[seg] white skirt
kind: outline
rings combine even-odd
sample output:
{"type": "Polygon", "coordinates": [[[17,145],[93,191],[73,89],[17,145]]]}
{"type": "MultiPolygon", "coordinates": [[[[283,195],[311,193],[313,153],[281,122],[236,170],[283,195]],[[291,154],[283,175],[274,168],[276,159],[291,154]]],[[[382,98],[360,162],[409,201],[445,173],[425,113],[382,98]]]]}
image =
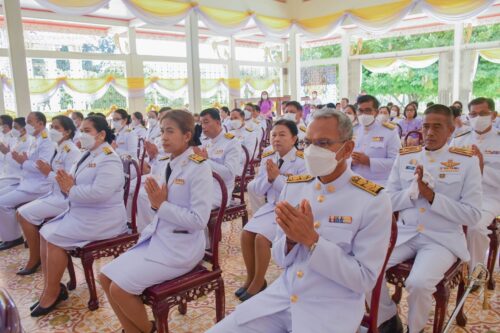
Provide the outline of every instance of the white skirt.
{"type": "Polygon", "coordinates": [[[64,221],[64,219],[59,219],[59,220],[47,222],[40,230],[40,235],[46,240],[50,243],[55,245],[66,250],[72,250],[79,247],[82,247],[91,242],[92,241],[86,240],[76,239],[69,237],[63,235],[57,234],[57,230],[60,225],[60,223],[64,221]]]}
{"type": "Polygon", "coordinates": [[[67,200],[60,198],[49,196],[50,197],[41,198],[24,205],[18,209],[18,213],[31,224],[39,226],[48,218],[53,218],[61,214],[66,211],[69,206],[67,200]]]}
{"type": "Polygon", "coordinates": [[[146,288],[175,278],[185,274],[192,270],[192,267],[187,268],[169,267],[165,265],[145,259],[150,240],[147,240],[134,247],[107,264],[101,269],[101,273],[105,275],[129,294],[140,295],[146,288]]]}
{"type": "Polygon", "coordinates": [[[277,224],[275,220],[276,216],[274,210],[269,212],[262,215],[256,217],[252,217],[248,223],[247,223],[243,229],[250,232],[263,235],[267,239],[271,242],[275,239],[277,224]]]}

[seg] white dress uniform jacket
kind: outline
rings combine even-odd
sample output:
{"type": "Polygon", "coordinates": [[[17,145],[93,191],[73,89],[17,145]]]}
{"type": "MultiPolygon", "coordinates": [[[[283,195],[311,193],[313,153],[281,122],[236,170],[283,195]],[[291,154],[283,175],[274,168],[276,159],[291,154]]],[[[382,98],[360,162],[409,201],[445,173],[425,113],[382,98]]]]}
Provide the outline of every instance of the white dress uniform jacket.
{"type": "MultiPolygon", "coordinates": [[[[7,134],[2,132],[0,136],[0,143],[1,143],[7,147],[11,148],[16,144],[17,140],[12,134],[10,130],[7,134]]],[[[7,154],[0,152],[0,175],[4,174],[5,172],[6,165],[8,156],[8,152],[7,154]]]]}
{"type": "MultiPolygon", "coordinates": [[[[191,271],[203,258],[206,246],[204,231],[209,219],[212,203],[207,197],[213,190],[212,172],[210,166],[201,156],[194,154],[191,148],[169,162],[172,171],[167,184],[168,194],[168,199],[162,203],[157,212],[153,221],[144,229],[136,246],[125,253],[103,268],[102,272],[126,291],[133,294],[139,294],[147,287],[176,277],[191,271]],[[135,266],[133,270],[129,269],[131,265],[135,266]]],[[[164,176],[160,185],[164,184],[166,177],[164,176]]]]}
{"type": "Polygon", "coordinates": [[[122,158],[127,156],[132,158],[137,159],[138,140],[138,136],[132,129],[124,127],[116,134],[116,138],[115,140],[117,147],[115,150],[118,155],[122,158]]]}
{"type": "Polygon", "coordinates": [[[272,252],[275,262],[285,270],[280,277],[265,290],[237,307],[234,313],[225,318],[229,323],[232,319],[239,325],[232,330],[218,330],[217,326],[209,332],[251,332],[240,328],[251,327],[257,332],[276,332],[262,325],[261,317],[278,316],[289,310],[291,314],[291,332],[321,333],[328,332],[357,332],[365,310],[365,293],[371,291],[380,273],[386,253],[391,231],[391,207],[389,197],[383,192],[381,187],[356,175],[348,168],[340,177],[328,184],[323,184],[312,177],[306,175],[289,177],[280,199],[288,202],[293,206],[299,205],[303,199],[309,199],[314,217],[314,226],[320,237],[316,247],[312,253],[307,247],[297,244],[287,253],[286,236],[279,226],[272,248],[272,252]]]}
{"type": "MultiPolygon", "coordinates": [[[[249,161],[251,161],[257,153],[258,138],[257,131],[251,127],[245,125],[241,128],[230,131],[229,133],[235,136],[236,140],[248,150],[249,157],[249,161]]],[[[245,160],[245,155],[243,152],[240,159],[240,163],[237,175],[241,175],[242,173],[245,160]]]]}
{"type": "Polygon", "coordinates": [[[138,125],[134,127],[131,127],[134,133],[137,135],[138,139],[141,138],[145,138],[147,133],[147,128],[142,125],[138,125]]]}
{"type": "Polygon", "coordinates": [[[370,165],[352,165],[353,171],[370,180],[382,185],[386,183],[395,159],[401,146],[401,142],[397,130],[395,130],[395,126],[387,123],[382,124],[376,120],[370,127],[360,126],[355,134],[356,138],[354,151],[366,154],[370,160],[370,165]]]}
{"type": "Polygon", "coordinates": [[[146,134],[146,140],[153,143],[158,144],[157,141],[160,139],[161,135],[161,131],[159,123],[154,124],[156,125],[150,126],[148,128],[146,134]]]}
{"type": "Polygon", "coordinates": [[[75,184],[68,193],[69,208],[65,212],[45,224],[40,231],[41,235],[49,242],[65,249],[70,249],[83,246],[92,241],[107,239],[121,234],[127,231],[123,188],[125,179],[122,162],[118,155],[113,150],[109,144],[104,143],[94,150],[85,153],[75,166],[72,172],[75,184]]]}
{"type": "Polygon", "coordinates": [[[69,173],[74,165],[80,158],[81,153],[72,140],[68,140],[61,143],[56,150],[56,154],[52,160],[51,163],[52,170],[47,177],[52,183],[52,188],[50,192],[31,202],[23,206],[18,209],[19,214],[25,218],[29,222],[36,225],[40,225],[47,218],[51,218],[59,215],[65,211],[68,207],[68,201],[62,193],[58,184],[55,178],[58,170],[64,170],[69,173]]]}
{"type": "Polygon", "coordinates": [[[303,154],[294,147],[282,158],[276,151],[272,150],[263,155],[260,165],[258,173],[252,186],[254,193],[259,196],[264,196],[266,200],[265,204],[256,211],[248,223],[245,225],[244,230],[264,235],[271,243],[274,239],[277,225],[276,223],[275,206],[279,199],[282,190],[285,186],[286,182],[288,176],[304,174],[306,170],[303,154]],[[271,184],[268,180],[268,176],[266,166],[269,159],[279,166],[279,159],[283,160],[280,170],[280,174],[271,184]]]}
{"type": "Polygon", "coordinates": [[[0,188],[2,188],[6,185],[5,181],[13,185],[12,180],[16,184],[18,184],[20,180],[22,173],[22,166],[16,161],[12,157],[12,152],[15,151],[18,153],[28,153],[28,152],[34,138],[26,134],[25,135],[16,140],[12,146],[10,146],[10,151],[5,155],[5,159],[2,177],[0,177],[0,188]]]}
{"type": "MultiPolygon", "coordinates": [[[[221,176],[226,186],[228,195],[228,204],[235,185],[235,177],[241,174],[240,163],[243,152],[239,142],[237,140],[232,134],[221,131],[218,136],[213,139],[206,139],[202,141],[202,147],[206,149],[208,153],[208,163],[214,172],[215,172],[221,176]]],[[[218,184],[214,189],[213,207],[218,207],[222,199],[222,195],[218,184]]]]}

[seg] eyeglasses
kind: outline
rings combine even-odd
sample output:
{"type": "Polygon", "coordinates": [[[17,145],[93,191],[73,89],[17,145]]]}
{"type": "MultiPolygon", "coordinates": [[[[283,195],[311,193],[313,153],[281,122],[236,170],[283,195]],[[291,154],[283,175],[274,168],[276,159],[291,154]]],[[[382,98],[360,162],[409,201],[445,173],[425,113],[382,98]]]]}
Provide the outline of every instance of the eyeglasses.
{"type": "Polygon", "coordinates": [[[470,118],[474,118],[478,116],[489,116],[492,114],[488,111],[482,111],[484,112],[475,113],[477,112],[473,113],[469,113],[468,116],[470,118]]]}
{"type": "Polygon", "coordinates": [[[340,143],[344,143],[346,141],[341,140],[337,140],[323,139],[312,140],[304,139],[303,142],[304,147],[306,148],[310,146],[312,144],[321,148],[329,149],[332,145],[340,143]]]}

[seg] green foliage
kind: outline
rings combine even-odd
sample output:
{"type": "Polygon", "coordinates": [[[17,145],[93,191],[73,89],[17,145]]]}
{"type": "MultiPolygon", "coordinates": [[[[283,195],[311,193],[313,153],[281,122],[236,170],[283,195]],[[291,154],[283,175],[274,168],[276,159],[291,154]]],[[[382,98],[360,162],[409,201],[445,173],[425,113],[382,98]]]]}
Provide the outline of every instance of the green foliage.
{"type": "Polygon", "coordinates": [[[500,64],[496,64],[483,59],[481,56],[479,60],[475,78],[473,84],[473,95],[477,97],[482,96],[498,99],[500,98],[500,64]]]}
{"type": "Polygon", "coordinates": [[[471,43],[487,42],[496,41],[500,40],[500,24],[495,24],[491,25],[486,25],[474,27],[473,26],[470,42],[471,43]]]}
{"type": "MultiPolygon", "coordinates": [[[[363,42],[360,54],[367,54],[389,52],[420,49],[450,46],[453,44],[454,38],[454,33],[452,29],[448,31],[445,31],[403,36],[369,40],[363,42]]],[[[357,42],[352,45],[355,49],[357,46],[357,42]]]]}
{"type": "Polygon", "coordinates": [[[341,44],[333,44],[335,45],[330,45],[315,47],[301,48],[301,61],[332,58],[337,58],[341,56],[341,44]]]}

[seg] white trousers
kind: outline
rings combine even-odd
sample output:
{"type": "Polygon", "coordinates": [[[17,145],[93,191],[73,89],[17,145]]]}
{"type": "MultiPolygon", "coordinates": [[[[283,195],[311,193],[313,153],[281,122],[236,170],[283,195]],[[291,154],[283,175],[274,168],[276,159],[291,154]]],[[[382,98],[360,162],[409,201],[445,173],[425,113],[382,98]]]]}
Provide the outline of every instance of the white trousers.
{"type": "Polygon", "coordinates": [[[472,272],[475,266],[479,263],[485,263],[487,250],[488,250],[490,241],[487,232],[489,231],[487,228],[492,222],[495,217],[493,213],[483,210],[481,219],[476,228],[468,228],[467,233],[466,240],[467,238],[467,244],[471,259],[469,262],[469,272],[472,272]]]}
{"type": "Polygon", "coordinates": [[[207,333],[280,333],[288,333],[292,332],[291,311],[288,309],[274,314],[256,319],[241,325],[236,322],[236,317],[233,313],[226,317],[220,322],[206,332],[207,333]]]}
{"type": "MultiPolygon", "coordinates": [[[[408,299],[409,310],[408,317],[409,333],[417,333],[424,329],[428,320],[429,314],[432,308],[432,295],[436,290],[436,286],[442,279],[445,273],[455,262],[457,258],[451,251],[422,234],[421,233],[407,242],[396,247],[393,252],[388,262],[387,269],[414,257],[415,259],[411,272],[405,282],[406,288],[409,294],[408,299]]],[[[380,298],[378,321],[379,326],[392,317],[397,314],[397,308],[395,303],[391,299],[387,285],[383,282],[380,298]]]]}

